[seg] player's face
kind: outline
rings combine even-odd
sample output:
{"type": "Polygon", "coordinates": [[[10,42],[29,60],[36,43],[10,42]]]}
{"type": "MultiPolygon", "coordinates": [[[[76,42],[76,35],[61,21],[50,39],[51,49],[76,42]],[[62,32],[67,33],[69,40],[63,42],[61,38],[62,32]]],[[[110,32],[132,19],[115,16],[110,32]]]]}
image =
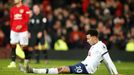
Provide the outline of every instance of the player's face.
{"type": "Polygon", "coordinates": [[[94,36],[91,36],[89,33],[87,36],[87,42],[91,45],[95,44],[94,43],[94,36]]]}
{"type": "Polygon", "coordinates": [[[33,7],[33,11],[36,15],[37,12],[37,15],[40,11],[40,9],[38,5],[34,5],[33,7]]]}
{"type": "Polygon", "coordinates": [[[23,0],[14,0],[14,4],[17,4],[21,2],[23,0]]]}

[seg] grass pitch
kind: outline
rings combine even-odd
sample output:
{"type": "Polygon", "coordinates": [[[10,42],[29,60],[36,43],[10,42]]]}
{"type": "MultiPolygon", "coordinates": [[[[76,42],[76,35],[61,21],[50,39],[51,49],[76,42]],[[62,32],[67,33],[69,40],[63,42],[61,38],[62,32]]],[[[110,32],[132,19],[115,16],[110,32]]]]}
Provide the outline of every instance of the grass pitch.
{"type": "MultiPolygon", "coordinates": [[[[49,63],[47,64],[44,63],[44,61],[41,61],[40,64],[35,64],[33,60],[30,62],[30,65],[33,67],[40,68],[47,67],[45,68],[54,67],[64,66],[65,64],[65,66],[77,64],[77,63],[81,61],[75,60],[49,60],[49,63]]],[[[46,75],[44,74],[25,74],[19,71],[18,67],[16,68],[8,69],[7,66],[9,64],[10,60],[6,59],[0,59],[0,75],[46,75]]],[[[134,62],[121,62],[119,63],[115,62],[115,64],[120,74],[125,75],[134,75],[134,62]]],[[[93,75],[109,75],[109,74],[106,68],[103,64],[101,64],[98,69],[96,73],[93,75]]],[[[58,74],[61,75],[77,75],[75,74],[58,74]]],[[[18,62],[17,60],[17,64],[18,66],[18,62]]]]}

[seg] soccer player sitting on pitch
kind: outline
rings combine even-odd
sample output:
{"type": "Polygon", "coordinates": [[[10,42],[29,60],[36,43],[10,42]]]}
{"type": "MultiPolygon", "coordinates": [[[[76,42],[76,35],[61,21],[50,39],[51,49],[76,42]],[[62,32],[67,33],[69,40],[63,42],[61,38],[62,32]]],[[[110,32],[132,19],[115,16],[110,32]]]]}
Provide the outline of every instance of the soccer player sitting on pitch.
{"type": "Polygon", "coordinates": [[[21,71],[29,73],[45,74],[71,74],[69,73],[74,74],[94,74],[101,62],[104,62],[105,65],[109,71],[111,75],[119,75],[116,68],[111,59],[108,52],[106,45],[100,41],[99,42],[98,36],[98,32],[95,30],[89,30],[88,34],[87,35],[87,41],[91,46],[91,48],[90,48],[87,56],[85,60],[75,65],[71,66],[67,66],[56,68],[43,68],[39,69],[35,68],[32,68],[28,66],[26,68],[21,65],[19,66],[21,69],[21,71]]]}

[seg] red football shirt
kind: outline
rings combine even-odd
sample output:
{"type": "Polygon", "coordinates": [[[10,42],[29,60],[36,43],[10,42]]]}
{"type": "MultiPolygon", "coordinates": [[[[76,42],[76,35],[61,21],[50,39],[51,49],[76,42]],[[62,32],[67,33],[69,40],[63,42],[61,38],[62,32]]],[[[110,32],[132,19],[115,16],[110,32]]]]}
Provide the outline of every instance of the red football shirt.
{"type": "Polygon", "coordinates": [[[22,5],[19,7],[13,6],[10,11],[10,22],[11,30],[15,31],[16,32],[23,32],[28,30],[28,24],[30,15],[30,11],[29,7],[25,6],[26,5],[22,5]],[[17,25],[21,25],[22,27],[22,28],[18,30],[16,29],[17,25]]]}

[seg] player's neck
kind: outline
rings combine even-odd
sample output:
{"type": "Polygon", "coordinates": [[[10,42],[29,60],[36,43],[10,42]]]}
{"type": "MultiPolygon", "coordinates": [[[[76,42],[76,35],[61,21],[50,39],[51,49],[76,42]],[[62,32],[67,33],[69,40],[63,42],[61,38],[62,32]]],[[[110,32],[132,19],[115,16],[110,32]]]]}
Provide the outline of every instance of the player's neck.
{"type": "Polygon", "coordinates": [[[99,41],[97,38],[94,42],[94,45],[98,43],[99,41]]]}
{"type": "Polygon", "coordinates": [[[40,13],[41,12],[37,12],[36,14],[35,12],[35,15],[39,15],[40,13]]]}
{"type": "Polygon", "coordinates": [[[18,7],[22,6],[22,2],[18,3],[17,2],[16,7],[18,7]]]}

